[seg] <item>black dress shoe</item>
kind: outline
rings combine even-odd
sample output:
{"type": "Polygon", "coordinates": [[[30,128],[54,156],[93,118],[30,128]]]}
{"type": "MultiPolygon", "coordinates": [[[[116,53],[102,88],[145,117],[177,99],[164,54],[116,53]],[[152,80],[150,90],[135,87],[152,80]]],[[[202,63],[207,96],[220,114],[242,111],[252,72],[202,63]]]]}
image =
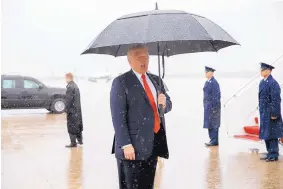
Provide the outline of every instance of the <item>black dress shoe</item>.
{"type": "Polygon", "coordinates": [[[271,162],[278,161],[278,157],[274,158],[270,157],[266,159],[266,162],[271,162]]]}
{"type": "Polygon", "coordinates": [[[264,157],[260,157],[260,160],[266,160],[270,157],[266,156],[262,156],[264,157]]]}
{"type": "Polygon", "coordinates": [[[218,144],[209,143],[205,143],[206,146],[218,146],[220,144],[216,143],[218,144]]]}
{"type": "Polygon", "coordinates": [[[83,141],[79,141],[77,142],[81,145],[83,145],[83,141]]]}
{"type": "Polygon", "coordinates": [[[77,144],[72,144],[72,143],[69,145],[64,146],[67,148],[69,148],[77,147],[77,144]]]}

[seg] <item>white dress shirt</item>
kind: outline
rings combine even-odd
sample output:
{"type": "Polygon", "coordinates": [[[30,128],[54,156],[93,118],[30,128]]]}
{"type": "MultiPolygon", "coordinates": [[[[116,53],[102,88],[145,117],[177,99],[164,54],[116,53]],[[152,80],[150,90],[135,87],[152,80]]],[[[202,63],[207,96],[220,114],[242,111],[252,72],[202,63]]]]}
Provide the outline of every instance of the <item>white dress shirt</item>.
{"type": "MultiPolygon", "coordinates": [[[[147,74],[146,72],[145,74],[146,80],[149,86],[155,101],[155,105],[156,104],[158,110],[157,101],[157,89],[155,87],[147,74]]],[[[142,74],[138,73],[133,70],[133,71],[139,80],[142,86],[144,87],[142,76],[142,74]]],[[[132,145],[130,144],[126,145],[121,148],[124,149],[126,147],[132,145]]]]}
{"type": "MultiPolygon", "coordinates": [[[[146,72],[145,74],[146,80],[149,86],[155,101],[157,107],[157,89],[155,87],[147,74],[146,72]]],[[[142,76],[143,75],[136,72],[133,70],[133,71],[139,80],[143,87],[144,87],[142,76]]]]}
{"type": "Polygon", "coordinates": [[[209,82],[211,82],[209,81],[213,78],[210,78],[206,81],[209,82]]]}

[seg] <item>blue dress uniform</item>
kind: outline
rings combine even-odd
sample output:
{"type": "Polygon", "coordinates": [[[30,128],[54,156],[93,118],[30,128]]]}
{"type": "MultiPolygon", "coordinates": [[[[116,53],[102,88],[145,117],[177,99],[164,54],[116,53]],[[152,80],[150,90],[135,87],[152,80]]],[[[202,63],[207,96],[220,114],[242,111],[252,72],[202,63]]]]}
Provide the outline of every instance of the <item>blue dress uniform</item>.
{"type": "MultiPolygon", "coordinates": [[[[260,133],[259,138],[265,140],[266,148],[268,153],[266,157],[261,159],[265,159],[267,161],[277,161],[279,154],[278,139],[283,137],[283,125],[281,111],[281,99],[280,95],[281,91],[280,87],[277,81],[270,74],[267,78],[262,80],[259,85],[259,102],[260,124],[260,133]],[[273,116],[277,119],[272,119],[273,116]]],[[[261,70],[269,69],[270,70],[274,69],[274,67],[265,63],[261,63],[261,70]]]]}
{"type": "MultiPolygon", "coordinates": [[[[204,128],[208,129],[208,130],[210,141],[209,143],[206,143],[206,146],[217,146],[219,143],[218,138],[218,134],[220,125],[221,113],[221,103],[220,101],[221,97],[221,93],[219,85],[217,81],[213,76],[212,78],[205,82],[204,89],[203,87],[204,95],[203,103],[204,105],[204,128]]],[[[213,72],[216,70],[214,69],[209,67],[205,67],[205,71],[208,72],[213,72]]]]}

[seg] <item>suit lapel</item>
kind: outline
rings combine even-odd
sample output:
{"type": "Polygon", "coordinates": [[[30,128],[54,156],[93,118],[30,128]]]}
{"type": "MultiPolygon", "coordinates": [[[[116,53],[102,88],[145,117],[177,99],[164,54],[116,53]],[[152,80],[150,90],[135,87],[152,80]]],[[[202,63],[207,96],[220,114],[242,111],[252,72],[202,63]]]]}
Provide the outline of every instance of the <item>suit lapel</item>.
{"type": "Polygon", "coordinates": [[[139,77],[138,79],[136,75],[131,69],[130,73],[131,71],[131,77],[133,78],[132,80],[134,83],[133,84],[138,87],[135,88],[139,91],[138,92],[142,93],[142,94],[149,104],[149,100],[144,89],[144,88],[141,83],[139,79],[139,77]]]}
{"type": "Polygon", "coordinates": [[[147,74],[149,78],[154,86],[157,94],[158,96],[159,88],[159,84],[157,84],[157,83],[152,77],[150,74],[147,74]]]}

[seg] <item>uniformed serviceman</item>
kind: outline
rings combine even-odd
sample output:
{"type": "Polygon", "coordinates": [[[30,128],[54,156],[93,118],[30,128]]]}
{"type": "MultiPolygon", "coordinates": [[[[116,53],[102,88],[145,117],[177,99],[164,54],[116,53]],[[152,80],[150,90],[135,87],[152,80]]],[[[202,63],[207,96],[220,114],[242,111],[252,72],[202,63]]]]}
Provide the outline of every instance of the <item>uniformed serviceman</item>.
{"type": "Polygon", "coordinates": [[[279,153],[278,140],[279,138],[283,137],[283,127],[281,111],[281,99],[280,95],[281,91],[278,82],[272,77],[271,73],[274,67],[265,63],[261,63],[261,75],[263,78],[259,85],[259,102],[260,124],[260,132],[259,137],[265,141],[266,147],[268,153],[265,157],[261,157],[261,160],[266,160],[267,162],[276,161],[278,160],[279,153]]]}
{"type": "Polygon", "coordinates": [[[216,70],[210,67],[205,67],[205,73],[207,80],[205,83],[203,90],[204,92],[204,97],[203,101],[204,107],[204,128],[208,129],[208,132],[210,140],[208,143],[205,143],[206,146],[218,146],[219,143],[218,136],[220,124],[221,114],[221,104],[220,100],[221,98],[221,94],[219,85],[217,81],[214,77],[214,71],[216,70]]]}

